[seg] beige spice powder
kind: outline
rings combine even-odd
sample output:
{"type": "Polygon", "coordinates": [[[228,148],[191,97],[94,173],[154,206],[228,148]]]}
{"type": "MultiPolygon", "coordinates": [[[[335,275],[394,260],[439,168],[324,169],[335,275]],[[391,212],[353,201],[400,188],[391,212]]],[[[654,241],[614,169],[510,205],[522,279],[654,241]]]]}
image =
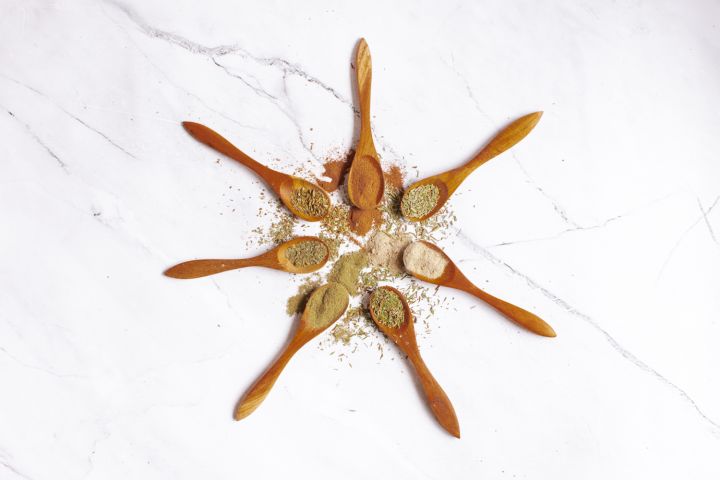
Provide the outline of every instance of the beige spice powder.
{"type": "Polygon", "coordinates": [[[449,262],[443,255],[419,240],[407,246],[403,255],[403,261],[406,269],[410,272],[431,279],[437,279],[442,275],[449,262]]]}

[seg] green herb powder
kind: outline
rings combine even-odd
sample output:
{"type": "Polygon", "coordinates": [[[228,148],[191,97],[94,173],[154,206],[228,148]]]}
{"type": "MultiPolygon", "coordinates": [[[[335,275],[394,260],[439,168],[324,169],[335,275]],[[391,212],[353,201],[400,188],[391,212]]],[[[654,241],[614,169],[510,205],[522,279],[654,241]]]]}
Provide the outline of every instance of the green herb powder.
{"type": "Polygon", "coordinates": [[[346,311],[349,301],[349,295],[345,287],[335,282],[331,282],[315,290],[308,300],[303,316],[310,327],[315,329],[320,328],[325,328],[338,319],[346,311]]]}

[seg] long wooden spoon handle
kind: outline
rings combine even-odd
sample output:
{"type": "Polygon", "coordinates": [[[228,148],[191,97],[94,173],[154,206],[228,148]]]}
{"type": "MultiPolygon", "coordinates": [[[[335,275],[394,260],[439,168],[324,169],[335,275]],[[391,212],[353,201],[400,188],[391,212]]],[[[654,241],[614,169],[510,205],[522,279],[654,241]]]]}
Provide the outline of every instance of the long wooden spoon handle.
{"type": "Polygon", "coordinates": [[[246,417],[256,410],[267,396],[284,368],[292,357],[308,340],[305,336],[296,335],[292,341],[288,344],[280,355],[244,395],[237,404],[234,411],[234,420],[240,420],[246,417]]]}
{"type": "Polygon", "coordinates": [[[433,376],[420,355],[416,350],[408,350],[406,352],[418,375],[421,385],[433,414],[443,428],[455,437],[460,438],[460,432],[459,423],[452,404],[447,395],[433,376]]]}
{"type": "Polygon", "coordinates": [[[167,269],[164,274],[169,277],[181,279],[190,279],[203,277],[235,269],[246,267],[260,265],[255,258],[250,259],[213,259],[195,260],[183,262],[167,269]]]}
{"type": "Polygon", "coordinates": [[[370,106],[371,94],[372,72],[372,65],[370,52],[365,38],[361,39],[357,48],[356,59],[356,72],[360,105],[361,123],[361,141],[365,136],[370,134],[370,106]]]}
{"type": "Polygon", "coordinates": [[[206,126],[198,123],[185,121],[181,124],[191,136],[200,142],[221,153],[237,161],[253,171],[267,183],[275,188],[275,183],[276,172],[256,161],[240,150],[218,133],[206,126]]]}
{"type": "Polygon", "coordinates": [[[506,127],[489,142],[476,156],[460,169],[465,177],[473,171],[486,162],[515,145],[528,135],[530,131],[534,128],[539,121],[543,112],[535,112],[519,118],[506,127]]]}
{"type": "Polygon", "coordinates": [[[522,308],[493,296],[473,285],[465,290],[487,303],[513,321],[536,334],[548,337],[555,337],[556,333],[552,327],[538,316],[522,308]]]}

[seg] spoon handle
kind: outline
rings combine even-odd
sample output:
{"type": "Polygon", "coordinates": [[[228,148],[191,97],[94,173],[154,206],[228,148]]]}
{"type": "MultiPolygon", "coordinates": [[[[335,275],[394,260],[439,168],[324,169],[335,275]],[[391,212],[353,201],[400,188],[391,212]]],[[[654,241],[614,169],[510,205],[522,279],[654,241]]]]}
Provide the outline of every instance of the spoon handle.
{"type": "Polygon", "coordinates": [[[285,348],[280,355],[244,395],[237,404],[234,411],[234,420],[240,420],[246,417],[256,410],[269,393],[284,368],[292,357],[311,337],[299,331],[285,348]]]}
{"type": "Polygon", "coordinates": [[[539,335],[549,337],[555,337],[556,333],[552,327],[538,316],[522,308],[500,299],[480,289],[468,281],[466,286],[462,289],[482,300],[521,326],[539,335]]]}
{"type": "Polygon", "coordinates": [[[189,134],[198,141],[223,154],[235,160],[250,169],[263,179],[268,184],[275,189],[279,188],[277,177],[283,175],[267,167],[256,161],[240,150],[218,133],[206,126],[198,123],[185,121],[182,125],[189,134]]]}
{"type": "Polygon", "coordinates": [[[164,273],[166,276],[179,279],[190,279],[203,277],[239,268],[254,266],[262,266],[256,257],[249,259],[210,259],[186,261],[169,268],[164,273]]]}
{"type": "Polygon", "coordinates": [[[493,158],[514,146],[527,136],[539,121],[543,112],[535,112],[519,118],[514,121],[498,133],[477,155],[466,164],[457,170],[457,186],[471,173],[480,166],[493,158]]]}
{"type": "Polygon", "coordinates": [[[371,132],[370,115],[371,86],[372,80],[372,65],[370,52],[367,43],[364,38],[360,40],[357,48],[355,69],[357,79],[360,108],[361,123],[359,145],[358,151],[366,148],[370,148],[374,149],[371,132]]]}
{"type": "Polygon", "coordinates": [[[418,349],[406,349],[408,357],[415,369],[428,402],[431,410],[433,414],[443,428],[456,438],[460,438],[460,432],[459,423],[452,404],[447,395],[433,376],[420,355],[418,349]]]}

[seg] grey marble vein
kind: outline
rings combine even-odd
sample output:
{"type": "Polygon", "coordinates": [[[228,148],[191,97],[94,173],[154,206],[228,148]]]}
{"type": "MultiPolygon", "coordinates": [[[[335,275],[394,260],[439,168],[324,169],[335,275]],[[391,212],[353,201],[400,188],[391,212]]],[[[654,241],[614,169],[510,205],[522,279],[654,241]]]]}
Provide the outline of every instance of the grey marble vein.
{"type": "Polygon", "coordinates": [[[720,439],[720,424],[708,416],[688,393],[630,352],[611,336],[609,332],[602,328],[598,322],[588,315],[580,311],[533,279],[519,271],[475,242],[460,230],[456,237],[462,241],[473,251],[481,255],[487,260],[496,265],[502,267],[513,275],[524,280],[531,289],[537,291],[570,314],[584,321],[602,335],[614,350],[624,358],[643,371],[649,374],[673,390],[696,411],[703,420],[710,425],[714,436],[720,439]]]}
{"type": "Polygon", "coordinates": [[[30,125],[21,120],[12,112],[6,108],[0,105],[0,108],[21,125],[23,126],[29,136],[47,152],[57,163],[60,167],[66,174],[70,174],[67,164],[44,142],[34,131],[30,126],[30,125]]]}

